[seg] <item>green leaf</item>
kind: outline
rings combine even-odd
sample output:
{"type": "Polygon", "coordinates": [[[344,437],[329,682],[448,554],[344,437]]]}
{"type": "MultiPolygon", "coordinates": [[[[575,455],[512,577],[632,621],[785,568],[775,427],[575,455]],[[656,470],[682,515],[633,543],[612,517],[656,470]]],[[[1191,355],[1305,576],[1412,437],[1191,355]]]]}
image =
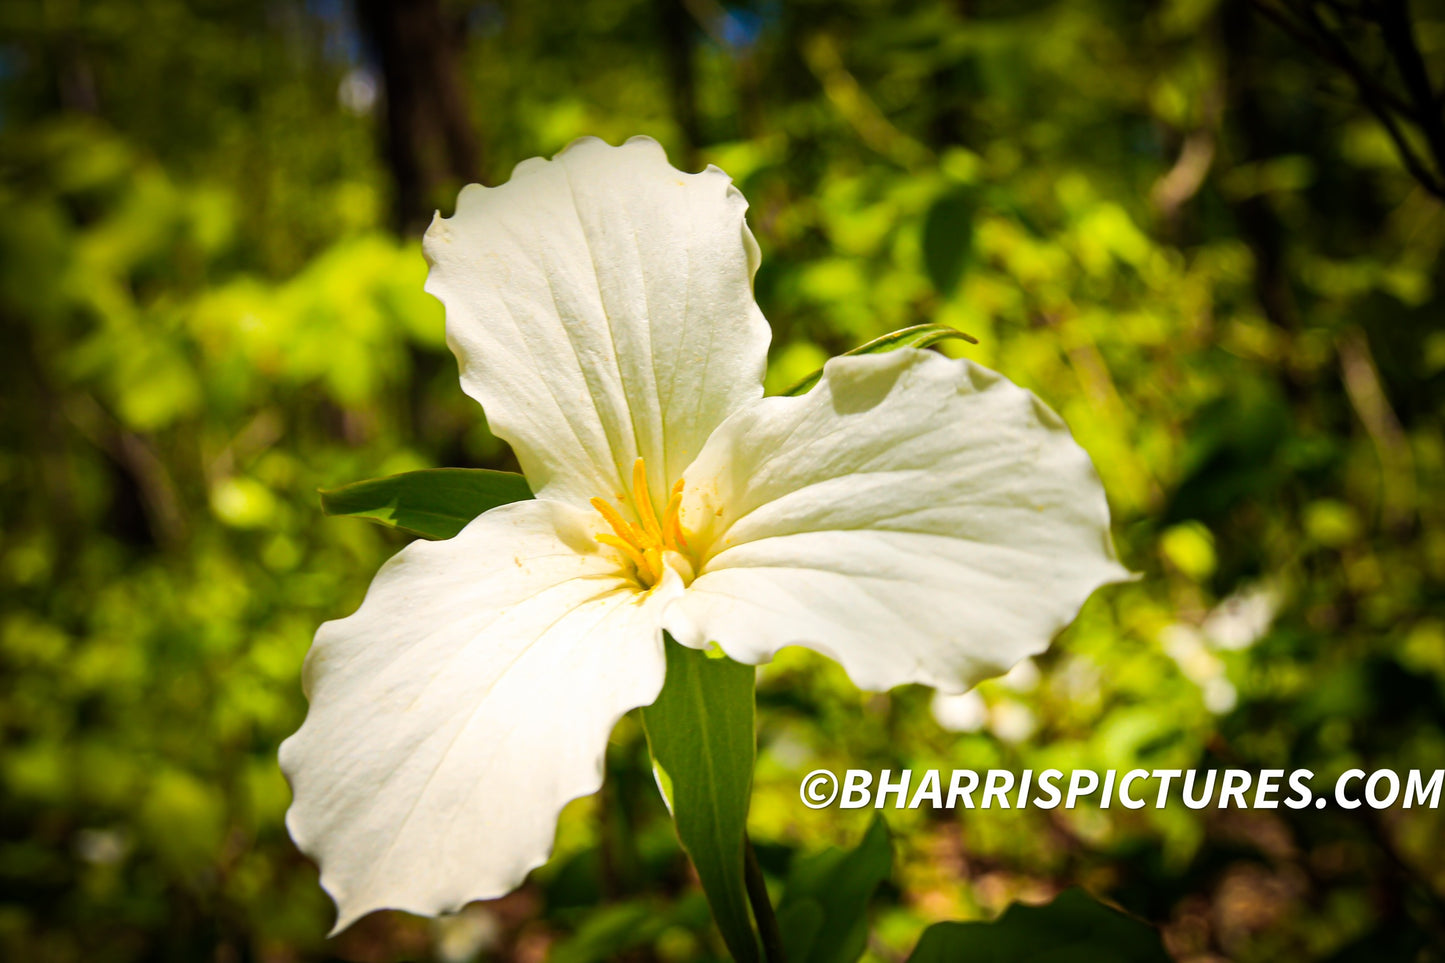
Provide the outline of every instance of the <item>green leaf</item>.
{"type": "MultiPolygon", "coordinates": [[[[844,353],[844,356],[877,354],[908,347],[923,349],[946,340],[963,340],[973,344],[979,343],[974,337],[947,326],[936,324],[923,324],[894,331],[844,353]]],[[[798,396],[810,390],[821,378],[823,371],[819,369],[781,393],[785,396],[798,396]]]]}
{"type": "Polygon", "coordinates": [[[935,201],[925,218],[922,242],[923,259],[930,279],[940,294],[946,297],[954,291],[962,277],[972,256],[973,246],[973,225],[979,205],[973,191],[963,189],[944,195],[935,201]]]}
{"type": "Polygon", "coordinates": [[[876,816],[858,847],[851,850],[831,848],[815,855],[794,859],[777,915],[789,963],[856,963],[866,947],[868,932],[867,906],[876,888],[890,875],[892,860],[891,836],[881,815],[876,816]]]}
{"type": "Polygon", "coordinates": [[[525,478],[520,474],[488,470],[447,468],[414,471],[354,483],[320,493],[323,511],[328,515],[361,517],[431,539],[445,539],[454,536],[473,519],[491,508],[533,497],[525,478]]]}
{"type": "Polygon", "coordinates": [[[1043,906],[1012,905],[995,922],[943,923],[932,925],[924,933],[907,963],[1140,963],[1170,963],[1157,932],[1149,925],[1099,903],[1081,889],[1075,888],[1064,892],[1051,903],[1043,906]]]}
{"type": "Polygon", "coordinates": [[[682,646],[668,637],[666,641],[666,681],[658,700],[641,711],[652,759],[671,810],[679,840],[693,862],[716,921],[730,952],[738,963],[753,963],[760,958],[752,923],[744,877],[745,832],[755,751],[754,704],[755,668],[682,646]]]}

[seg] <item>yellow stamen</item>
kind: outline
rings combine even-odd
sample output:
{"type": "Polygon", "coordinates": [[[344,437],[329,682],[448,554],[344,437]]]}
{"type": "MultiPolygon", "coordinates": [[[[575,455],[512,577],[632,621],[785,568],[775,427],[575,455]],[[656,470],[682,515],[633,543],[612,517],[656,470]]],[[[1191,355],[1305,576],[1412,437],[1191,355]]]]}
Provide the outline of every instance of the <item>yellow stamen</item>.
{"type": "Polygon", "coordinates": [[[648,569],[651,584],[655,584],[661,580],[664,567],[663,554],[661,548],[650,548],[644,553],[648,569]]]}
{"type": "Polygon", "coordinates": [[[600,513],[613,529],[619,539],[627,543],[629,547],[639,553],[644,550],[644,542],[638,538],[639,534],[634,526],[629,523],[609,504],[600,498],[595,497],[590,500],[590,504],[600,513]]]}
{"type": "Polygon", "coordinates": [[[672,543],[679,549],[686,550],[688,546],[682,531],[680,519],[680,510],[685,481],[679,479],[674,486],[664,513],[664,540],[672,543]]]}
{"type": "Polygon", "coordinates": [[[648,488],[645,464],[643,457],[637,457],[633,469],[633,496],[643,527],[656,543],[662,543],[663,535],[659,526],[648,488]]]}
{"type": "Polygon", "coordinates": [[[622,538],[604,533],[596,536],[596,540],[600,543],[612,546],[623,552],[634,564],[640,572],[649,569],[644,553],[622,538]]]}
{"type": "MultiPolygon", "coordinates": [[[[593,498],[589,501],[614,531],[596,535],[597,542],[618,549],[634,566],[638,581],[650,588],[662,579],[666,567],[665,552],[687,552],[688,545],[682,529],[680,517],[684,483],[681,479],[674,484],[660,520],[650,494],[644,460],[639,457],[634,463],[631,501],[639,522],[629,522],[617,508],[602,498],[593,498]]],[[[619,494],[618,499],[625,502],[627,496],[619,494]]]]}

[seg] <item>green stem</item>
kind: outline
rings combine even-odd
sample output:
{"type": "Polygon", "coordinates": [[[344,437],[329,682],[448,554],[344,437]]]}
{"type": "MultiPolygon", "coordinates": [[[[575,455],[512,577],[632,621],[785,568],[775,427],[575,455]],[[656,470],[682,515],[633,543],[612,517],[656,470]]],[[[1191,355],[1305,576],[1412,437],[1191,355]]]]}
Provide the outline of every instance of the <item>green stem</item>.
{"type": "Polygon", "coordinates": [[[762,941],[765,957],[768,963],[786,963],[786,957],[778,924],[766,887],[765,881],[750,838],[745,836],[745,861],[744,872],[747,893],[762,941]]]}

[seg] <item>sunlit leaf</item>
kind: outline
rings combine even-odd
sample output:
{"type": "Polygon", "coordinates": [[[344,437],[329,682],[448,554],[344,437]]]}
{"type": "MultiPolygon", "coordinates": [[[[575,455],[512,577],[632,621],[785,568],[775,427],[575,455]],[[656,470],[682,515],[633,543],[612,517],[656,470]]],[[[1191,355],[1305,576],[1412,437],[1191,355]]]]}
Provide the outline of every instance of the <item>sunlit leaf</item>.
{"type": "MultiPolygon", "coordinates": [[[[947,326],[938,324],[923,324],[902,329],[889,333],[846,352],[844,356],[877,354],[908,347],[923,349],[947,340],[962,340],[974,344],[978,343],[976,338],[947,326]]],[[[823,372],[820,368],[780,394],[787,396],[796,396],[807,392],[819,381],[823,372]]]]}
{"type": "Polygon", "coordinates": [[[329,515],[362,517],[433,540],[453,537],[473,519],[491,508],[531,498],[532,494],[524,477],[515,473],[477,469],[427,469],[362,481],[320,492],[323,511],[329,515]]]}

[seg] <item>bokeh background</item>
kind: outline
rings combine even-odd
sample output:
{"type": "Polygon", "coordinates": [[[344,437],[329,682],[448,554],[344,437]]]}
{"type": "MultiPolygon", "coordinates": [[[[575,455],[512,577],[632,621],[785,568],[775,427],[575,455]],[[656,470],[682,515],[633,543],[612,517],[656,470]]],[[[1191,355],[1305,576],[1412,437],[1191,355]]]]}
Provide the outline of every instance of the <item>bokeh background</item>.
{"type": "MultiPolygon", "coordinates": [[[[658,137],[679,166],[721,165],[745,191],[764,258],[756,294],[775,331],[768,385],[776,391],[837,352],[903,325],[942,321],[980,338],[962,352],[1033,389],[1064,415],[1104,476],[1122,556],[1141,580],[1101,591],[1047,655],[968,696],[937,701],[923,688],[862,695],[826,660],[791,650],[761,675],[761,757],[750,828],[775,879],[795,855],[859,840],[870,813],[804,810],[796,779],[811,768],[1311,768],[1326,782],[1344,769],[1445,767],[1445,338],[1441,298],[1444,5],[1420,0],[828,0],[418,0],[9,0],[0,10],[0,953],[12,961],[691,960],[721,953],[655,791],[635,719],[615,731],[607,788],[564,814],[555,858],[517,894],[440,922],[382,912],[329,942],[330,905],[281,825],[288,795],[274,752],[304,715],[298,668],[317,623],[349,612],[401,537],[364,521],[321,516],[316,489],[423,466],[514,467],[459,387],[438,304],[424,294],[419,232],[465,181],[501,182],[520,159],[555,152],[577,135],[658,137]]],[[[891,812],[896,872],[876,901],[869,960],[902,960],[926,922],[988,916],[1078,883],[1160,925],[1180,961],[1426,961],[1445,941],[1445,820],[1439,810],[1202,811],[1158,810],[891,812]]]]}

